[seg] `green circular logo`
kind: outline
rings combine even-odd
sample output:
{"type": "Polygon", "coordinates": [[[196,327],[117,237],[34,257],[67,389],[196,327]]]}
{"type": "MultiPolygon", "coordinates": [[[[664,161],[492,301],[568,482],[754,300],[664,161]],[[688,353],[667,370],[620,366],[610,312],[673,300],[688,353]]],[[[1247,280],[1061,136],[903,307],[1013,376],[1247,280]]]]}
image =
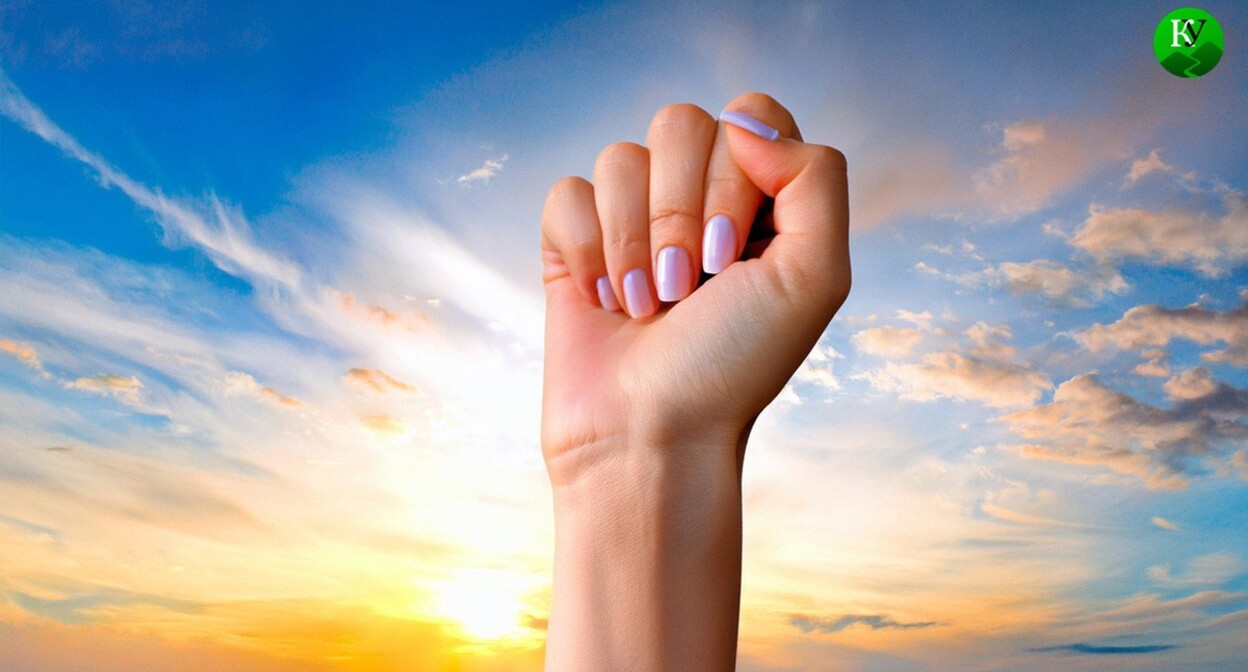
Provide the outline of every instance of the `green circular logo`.
{"type": "Polygon", "coordinates": [[[1212,70],[1221,59],[1224,47],[1223,34],[1218,22],[1209,13],[1197,8],[1181,8],[1173,11],[1166,15],[1157,26],[1154,41],[1155,54],[1162,67],[1176,76],[1193,78],[1202,76],[1212,70]]]}

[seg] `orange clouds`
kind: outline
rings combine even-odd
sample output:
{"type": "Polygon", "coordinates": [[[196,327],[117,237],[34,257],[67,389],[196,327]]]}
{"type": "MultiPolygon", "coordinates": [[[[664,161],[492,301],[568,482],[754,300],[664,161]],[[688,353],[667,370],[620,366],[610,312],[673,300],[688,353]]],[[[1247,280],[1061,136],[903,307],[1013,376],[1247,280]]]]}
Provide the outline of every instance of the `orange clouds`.
{"type": "Polygon", "coordinates": [[[1092,374],[1079,375],[1059,385],[1050,403],[1002,417],[1013,432],[1036,443],[1015,446],[1024,456],[1104,468],[1144,480],[1150,488],[1181,488],[1187,486],[1186,463],[1197,459],[1228,465],[1232,457],[1224,457],[1226,446],[1248,437],[1248,429],[1238,422],[1228,421],[1228,417],[1241,418],[1248,414],[1248,392],[1213,382],[1201,373],[1173,378],[1167,391],[1181,400],[1172,409],[1153,406],[1111,389],[1092,374]]]}
{"type": "Polygon", "coordinates": [[[374,391],[379,392],[397,391],[407,393],[414,393],[418,391],[416,387],[395,378],[378,369],[353,368],[343,377],[347,382],[362,385],[374,391]]]}
{"type": "Polygon", "coordinates": [[[360,421],[362,426],[373,431],[381,433],[401,433],[407,429],[406,425],[389,415],[383,414],[364,416],[360,421]]]}
{"type": "Polygon", "coordinates": [[[1223,312],[1215,311],[1198,304],[1172,309],[1155,304],[1137,306],[1127,310],[1118,321],[1110,324],[1097,324],[1076,335],[1076,339],[1094,353],[1106,348],[1133,349],[1151,346],[1165,347],[1175,340],[1185,340],[1204,346],[1221,343],[1227,345],[1223,349],[1206,352],[1200,356],[1207,362],[1230,363],[1239,366],[1248,365],[1248,296],[1244,296],[1245,303],[1237,308],[1223,312]]]}
{"type": "Polygon", "coordinates": [[[396,328],[411,332],[419,332],[429,325],[430,319],[428,314],[419,312],[414,315],[408,315],[397,312],[385,307],[360,301],[351,293],[334,290],[329,291],[337,297],[339,307],[346,313],[364,321],[375,323],[388,328],[396,328]]]}
{"type": "Polygon", "coordinates": [[[1136,258],[1159,264],[1172,265],[1190,265],[1206,276],[1215,277],[1225,274],[1230,266],[1248,260],[1248,203],[1241,192],[1232,191],[1223,196],[1224,215],[1213,215],[1206,212],[1186,209],[1177,206],[1157,211],[1136,207],[1112,208],[1092,207],[1086,220],[1070,241],[1073,246],[1088,253],[1097,259],[1109,261],[1127,258],[1136,258]]]}
{"type": "Polygon", "coordinates": [[[0,352],[8,353],[16,358],[25,365],[42,372],[43,368],[36,351],[33,347],[25,343],[16,342],[11,340],[0,340],[0,352]]]}
{"type": "Polygon", "coordinates": [[[129,405],[136,406],[140,404],[139,393],[143,388],[143,384],[137,377],[131,376],[127,377],[111,374],[102,373],[94,377],[81,377],[64,384],[65,388],[84,391],[105,396],[111,396],[129,405]]]}
{"type": "MultiPolygon", "coordinates": [[[[964,335],[970,343],[964,347],[952,346],[944,350],[925,354],[917,361],[900,363],[886,360],[883,367],[858,375],[878,390],[897,393],[900,398],[921,401],[931,401],[942,398],[977,402],[995,408],[1014,408],[1027,406],[1038,400],[1044,391],[1052,387],[1049,379],[1029,364],[1018,360],[1016,349],[1006,343],[1012,336],[1008,328],[988,325],[981,322],[966,329],[964,335]]],[[[864,353],[881,355],[886,351],[896,355],[908,354],[922,335],[909,328],[883,327],[865,330],[854,337],[854,341],[864,353]]]]}
{"type": "Polygon", "coordinates": [[[1027,365],[978,358],[951,351],[926,354],[918,363],[899,364],[888,361],[883,368],[864,375],[875,389],[897,392],[901,398],[924,401],[946,398],[962,401],[973,401],[997,408],[1025,407],[1038,400],[1043,392],[1051,386],[1046,376],[1027,365]]]}
{"type": "Polygon", "coordinates": [[[907,327],[884,326],[860,330],[852,339],[856,347],[862,352],[882,357],[904,357],[909,355],[924,338],[923,332],[919,329],[907,327]]]}
{"type": "Polygon", "coordinates": [[[240,372],[229,372],[225,378],[225,390],[228,395],[238,395],[247,396],[287,408],[298,408],[304,406],[300,400],[280,393],[271,387],[260,385],[251,375],[240,372]]]}

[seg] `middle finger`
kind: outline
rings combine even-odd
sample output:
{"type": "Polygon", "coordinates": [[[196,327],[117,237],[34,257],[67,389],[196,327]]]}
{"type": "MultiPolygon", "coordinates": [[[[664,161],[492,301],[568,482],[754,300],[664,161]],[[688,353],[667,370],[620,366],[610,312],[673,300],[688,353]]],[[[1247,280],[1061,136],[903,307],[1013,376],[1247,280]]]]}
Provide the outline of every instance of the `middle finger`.
{"type": "Polygon", "coordinates": [[[680,301],[693,291],[702,265],[700,245],[704,196],[704,181],[717,127],[716,121],[705,111],[691,104],[678,104],[665,107],[656,114],[649,129],[646,142],[650,153],[649,202],[651,248],[658,299],[668,302],[680,301]]]}

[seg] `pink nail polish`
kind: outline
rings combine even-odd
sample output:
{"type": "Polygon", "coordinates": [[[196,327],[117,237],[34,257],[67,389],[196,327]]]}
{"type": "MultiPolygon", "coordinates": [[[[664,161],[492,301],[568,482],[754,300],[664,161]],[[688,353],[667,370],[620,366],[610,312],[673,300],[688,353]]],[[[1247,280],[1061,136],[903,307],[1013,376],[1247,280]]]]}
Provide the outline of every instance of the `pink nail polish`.
{"type": "Polygon", "coordinates": [[[677,246],[669,246],[660,250],[657,260],[656,275],[657,294],[660,300],[670,302],[678,301],[689,295],[693,289],[693,281],[690,255],[684,248],[677,246]]]}
{"type": "Polygon", "coordinates": [[[653,297],[648,274],[643,269],[633,269],[623,276],[623,285],[626,305],[629,315],[635,318],[647,317],[657,312],[658,307],[653,297]]]}
{"type": "Polygon", "coordinates": [[[715,215],[708,221],[704,230],[703,243],[703,268],[706,273],[714,274],[724,271],[735,259],[737,250],[736,233],[731,221],[725,215],[715,215]]]}
{"type": "Polygon", "coordinates": [[[615,296],[609,277],[604,275],[596,280],[596,287],[601,306],[608,311],[617,311],[621,310],[621,306],[615,296]]]}

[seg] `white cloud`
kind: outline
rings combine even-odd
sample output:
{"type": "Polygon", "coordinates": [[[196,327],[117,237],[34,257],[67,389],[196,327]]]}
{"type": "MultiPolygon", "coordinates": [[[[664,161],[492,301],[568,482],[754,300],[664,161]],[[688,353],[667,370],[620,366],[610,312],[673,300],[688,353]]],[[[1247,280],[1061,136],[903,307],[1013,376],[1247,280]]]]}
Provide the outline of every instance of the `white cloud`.
{"type": "Polygon", "coordinates": [[[260,385],[251,375],[241,372],[233,371],[226,374],[224,381],[224,390],[227,395],[237,396],[241,395],[264,401],[280,406],[291,408],[297,408],[303,406],[302,402],[297,399],[280,393],[271,387],[260,385]]]}
{"type": "Polygon", "coordinates": [[[487,160],[479,167],[455,178],[458,184],[467,186],[477,182],[488,182],[493,177],[504,169],[504,165],[508,159],[508,155],[505,154],[497,158],[487,160]]]}
{"type": "Polygon", "coordinates": [[[1157,264],[1192,267],[1208,277],[1218,277],[1248,260],[1248,205],[1242,192],[1232,191],[1222,197],[1223,214],[1187,209],[1176,206],[1163,210],[1151,210],[1139,207],[1116,208],[1093,205],[1089,210],[1089,216],[1071,239],[1072,246],[1107,264],[1124,259],[1140,259],[1157,264]]]}
{"type": "Polygon", "coordinates": [[[1154,149],[1150,153],[1145,159],[1137,159],[1133,162],[1125,179],[1124,186],[1132,186],[1142,178],[1147,175],[1158,172],[1174,172],[1174,167],[1166,163],[1160,158],[1158,150],[1154,149]]]}
{"type": "Polygon", "coordinates": [[[1176,572],[1169,565],[1159,565],[1150,567],[1147,572],[1149,578],[1158,583],[1169,586],[1220,586],[1248,570],[1243,561],[1231,554],[1220,553],[1194,558],[1176,572]]]}
{"type": "Polygon", "coordinates": [[[895,316],[900,320],[908,322],[922,329],[930,329],[932,325],[933,315],[930,311],[926,310],[919,312],[914,312],[903,309],[898,309],[895,316]]]}
{"type": "Polygon", "coordinates": [[[974,272],[949,276],[953,280],[968,286],[986,285],[990,287],[1005,288],[1013,295],[1037,294],[1054,303],[1075,307],[1086,307],[1100,301],[1108,294],[1123,294],[1131,288],[1118,270],[1104,264],[1077,270],[1065,264],[1047,259],[1037,259],[1027,262],[1006,262],[974,272]]]}
{"type": "Polygon", "coordinates": [[[81,377],[65,383],[64,388],[89,392],[103,396],[111,396],[131,406],[137,406],[141,404],[139,394],[143,388],[142,382],[136,377],[102,373],[93,377],[81,377]]]}
{"type": "Polygon", "coordinates": [[[842,385],[833,370],[834,360],[844,358],[832,346],[817,344],[803,361],[789,382],[782,391],[778,398],[781,404],[794,405],[801,405],[804,400],[826,395],[841,389],[842,385]]]}
{"type": "MultiPolygon", "coordinates": [[[[951,346],[939,351],[926,353],[918,361],[904,362],[886,361],[883,367],[864,372],[854,377],[865,380],[876,390],[896,393],[900,398],[921,401],[931,401],[944,398],[981,403],[994,408],[1019,408],[1035,403],[1051,385],[1047,377],[1028,363],[1019,361],[1017,349],[1007,343],[1013,336],[1008,326],[979,322],[966,329],[963,334],[968,342],[965,347],[951,346]]],[[[854,337],[854,342],[863,352],[900,357],[908,355],[923,334],[913,328],[881,327],[864,330],[854,337]]],[[[943,329],[936,329],[932,334],[947,336],[943,329]]]]}
{"type": "Polygon", "coordinates": [[[1142,354],[1147,360],[1134,367],[1133,372],[1138,375],[1148,377],[1166,378],[1170,376],[1169,355],[1166,351],[1158,348],[1145,350],[1142,354]]]}
{"type": "Polygon", "coordinates": [[[1085,120],[1075,123],[1068,119],[1025,120],[1004,126],[997,160],[974,173],[973,179],[977,196],[988,210],[1002,217],[1011,218],[1036,211],[1047,205],[1054,196],[1068,189],[1094,170],[1104,165],[1129,144],[1135,125],[1095,120],[1085,120]]]}
{"type": "Polygon", "coordinates": [[[1203,367],[1194,367],[1170,378],[1163,384],[1163,388],[1171,400],[1190,400],[1206,397],[1217,391],[1218,385],[1209,370],[1203,367]]]}
{"type": "MultiPolygon", "coordinates": [[[[1002,417],[1003,422],[1015,433],[1035,443],[1014,446],[1023,456],[1103,468],[1142,479],[1152,488],[1184,488],[1192,474],[1200,474],[1202,465],[1224,468],[1231,459],[1227,449],[1248,437],[1248,430],[1240,420],[1248,416],[1248,392],[1219,384],[1198,398],[1185,398],[1170,408],[1153,406],[1105,386],[1095,375],[1083,374],[1061,383],[1055,392],[1052,402],[1002,417]]],[[[1181,388],[1188,393],[1193,392],[1192,385],[1181,388]]]]}
{"type": "Polygon", "coordinates": [[[1027,406],[1038,400],[1051,384],[1045,375],[1027,366],[972,357],[951,351],[926,354],[919,362],[902,364],[887,362],[883,368],[860,374],[874,389],[897,393],[900,398],[921,401],[930,401],[945,398],[961,401],[972,401],[996,408],[1013,408],[1027,406]]]}
{"type": "Polygon", "coordinates": [[[1151,518],[1151,523],[1158,528],[1170,531],[1179,531],[1180,529],[1177,525],[1164,518],[1157,516],[1151,518]]]}
{"type": "Polygon", "coordinates": [[[924,338],[924,332],[919,329],[906,327],[880,326],[861,330],[852,337],[854,344],[861,352],[876,356],[890,358],[907,357],[924,338]]]}
{"type": "Polygon", "coordinates": [[[1172,309],[1153,304],[1137,306],[1126,311],[1118,321],[1108,324],[1096,324],[1074,336],[1085,347],[1094,352],[1109,348],[1128,349],[1165,347],[1175,340],[1189,341],[1201,346],[1225,344],[1224,348],[1202,353],[1202,360],[1215,363],[1229,363],[1238,366],[1248,366],[1248,295],[1244,295],[1245,303],[1235,309],[1219,312],[1198,304],[1172,309]]]}

